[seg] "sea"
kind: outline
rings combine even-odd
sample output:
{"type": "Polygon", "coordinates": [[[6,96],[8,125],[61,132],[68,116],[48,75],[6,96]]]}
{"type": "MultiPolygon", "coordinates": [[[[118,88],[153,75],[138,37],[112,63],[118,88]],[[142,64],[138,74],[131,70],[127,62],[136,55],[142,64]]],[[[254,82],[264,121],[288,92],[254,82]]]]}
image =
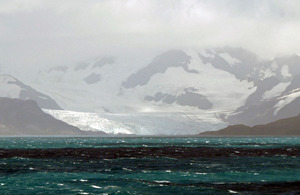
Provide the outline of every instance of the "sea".
{"type": "Polygon", "coordinates": [[[0,194],[300,194],[300,137],[236,137],[232,138],[202,137],[0,137],[0,194]]]}

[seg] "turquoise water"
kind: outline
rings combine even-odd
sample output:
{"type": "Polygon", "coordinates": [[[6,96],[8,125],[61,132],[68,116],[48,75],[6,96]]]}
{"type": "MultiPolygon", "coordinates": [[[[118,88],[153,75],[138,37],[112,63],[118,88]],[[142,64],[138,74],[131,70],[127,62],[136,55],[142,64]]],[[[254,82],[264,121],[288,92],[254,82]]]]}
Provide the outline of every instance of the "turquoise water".
{"type": "Polygon", "coordinates": [[[77,138],[63,137],[54,137],[50,138],[46,137],[0,137],[0,148],[27,148],[25,149],[34,148],[96,148],[119,147],[152,147],[175,146],[198,147],[204,146],[207,147],[258,147],[256,148],[269,147],[300,146],[300,137],[257,137],[245,138],[241,137],[233,138],[166,138],[145,137],[139,138],[120,138],[116,137],[114,138],[106,137],[102,138],[96,137],[81,137],[77,138]]]}
{"type": "MultiPolygon", "coordinates": [[[[261,193],[265,194],[272,193],[300,193],[299,185],[300,177],[300,153],[261,156],[250,154],[241,156],[237,155],[209,157],[205,156],[180,158],[175,155],[170,157],[141,155],[128,158],[92,158],[62,156],[56,158],[41,155],[37,158],[26,158],[19,156],[3,158],[0,151],[0,194],[176,194],[220,194],[239,193],[246,194],[261,193]],[[285,187],[290,185],[293,187],[285,187]]],[[[92,148],[97,148],[105,150],[111,148],[124,148],[141,148],[141,154],[144,147],[159,148],[163,149],[175,147],[179,149],[191,147],[209,151],[214,148],[224,149],[228,148],[241,149],[254,149],[268,151],[268,149],[283,148],[288,151],[292,149],[300,152],[300,137],[262,138],[94,138],[23,138],[19,137],[9,138],[2,137],[0,141],[0,148],[13,152],[17,149],[81,148],[88,150],[92,148]]]]}

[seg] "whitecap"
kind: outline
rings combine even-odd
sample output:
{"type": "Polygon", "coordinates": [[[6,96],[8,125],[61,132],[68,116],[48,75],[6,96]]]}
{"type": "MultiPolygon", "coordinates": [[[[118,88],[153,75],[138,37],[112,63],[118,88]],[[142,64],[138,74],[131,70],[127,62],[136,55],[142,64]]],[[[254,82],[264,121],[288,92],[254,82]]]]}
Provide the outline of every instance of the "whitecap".
{"type": "Polygon", "coordinates": [[[160,181],[157,180],[153,182],[160,183],[172,183],[169,181],[164,180],[160,181]]]}
{"type": "Polygon", "coordinates": [[[92,185],[90,186],[97,189],[101,189],[102,187],[94,185],[92,185]]]}
{"type": "Polygon", "coordinates": [[[197,175],[207,175],[209,173],[202,173],[196,172],[197,175]]]}
{"type": "Polygon", "coordinates": [[[225,182],[215,182],[212,184],[220,185],[225,184],[225,182]]]}
{"type": "Polygon", "coordinates": [[[123,167],[122,169],[126,171],[132,171],[132,169],[127,168],[123,167]]]}

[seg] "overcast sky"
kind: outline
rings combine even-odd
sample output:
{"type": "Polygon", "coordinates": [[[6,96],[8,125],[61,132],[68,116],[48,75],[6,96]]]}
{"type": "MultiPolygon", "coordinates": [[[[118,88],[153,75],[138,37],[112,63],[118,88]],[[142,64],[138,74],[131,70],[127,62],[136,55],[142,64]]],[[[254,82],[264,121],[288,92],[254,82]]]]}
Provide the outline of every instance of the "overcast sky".
{"type": "Polygon", "coordinates": [[[155,50],[159,51],[174,48],[197,48],[231,46],[240,46],[267,57],[297,53],[300,54],[300,0],[180,0],[0,0],[0,64],[19,67],[26,66],[61,65],[74,61],[108,53],[131,51],[155,50]]]}

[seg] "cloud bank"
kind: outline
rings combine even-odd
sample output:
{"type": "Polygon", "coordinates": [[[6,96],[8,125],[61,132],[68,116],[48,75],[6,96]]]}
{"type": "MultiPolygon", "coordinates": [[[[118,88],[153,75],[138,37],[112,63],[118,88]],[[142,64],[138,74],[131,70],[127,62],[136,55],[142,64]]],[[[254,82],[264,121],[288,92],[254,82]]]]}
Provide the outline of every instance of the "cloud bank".
{"type": "Polygon", "coordinates": [[[240,46],[255,52],[264,57],[273,57],[279,55],[300,54],[300,39],[299,35],[300,29],[300,0],[253,0],[249,1],[231,0],[105,0],[13,0],[0,0],[0,63],[18,67],[29,66],[42,66],[66,64],[80,59],[98,55],[104,53],[111,53],[164,50],[174,48],[198,48],[230,46],[240,46]]]}

